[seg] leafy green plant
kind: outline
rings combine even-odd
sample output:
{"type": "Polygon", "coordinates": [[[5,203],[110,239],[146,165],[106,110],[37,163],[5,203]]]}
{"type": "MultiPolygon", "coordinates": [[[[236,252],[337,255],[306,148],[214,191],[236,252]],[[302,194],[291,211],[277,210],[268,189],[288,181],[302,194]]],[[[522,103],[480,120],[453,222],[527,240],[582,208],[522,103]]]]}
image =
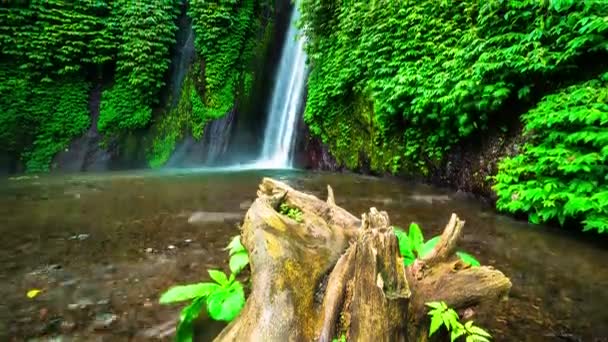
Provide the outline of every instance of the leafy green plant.
{"type": "Polygon", "coordinates": [[[602,66],[603,57],[595,58],[596,54],[606,49],[608,2],[559,0],[551,1],[522,0],[518,1],[461,1],[407,0],[380,6],[375,2],[357,0],[341,3],[323,0],[301,0],[299,4],[301,15],[300,25],[307,38],[306,47],[311,70],[304,118],[312,133],[326,143],[339,162],[355,170],[368,161],[372,170],[399,172],[416,171],[424,174],[441,163],[451,147],[501,119],[505,114],[514,112],[513,103],[523,106],[533,104],[539,94],[550,92],[573,78],[572,70],[587,71],[602,66]]]}
{"type": "Polygon", "coordinates": [[[230,269],[232,273],[237,274],[246,267],[249,263],[249,256],[247,251],[240,241],[240,236],[235,236],[226,248],[229,252],[230,257],[229,264],[230,269]]]}
{"type": "Polygon", "coordinates": [[[289,206],[286,202],[282,202],[279,208],[279,213],[288,217],[298,222],[303,222],[303,212],[298,208],[289,206]]]}
{"type": "Polygon", "coordinates": [[[339,338],[336,338],[332,339],[332,342],[345,342],[347,341],[346,336],[347,335],[341,334],[339,338]]]}
{"type": "MultiPolygon", "coordinates": [[[[441,236],[435,236],[427,241],[425,243],[422,231],[419,225],[415,223],[411,223],[409,227],[409,234],[397,227],[393,227],[394,234],[396,235],[399,245],[399,250],[406,267],[412,265],[417,258],[422,258],[429,254],[435,247],[440,240],[441,236]]],[[[471,255],[459,250],[456,254],[464,263],[473,266],[480,266],[480,262],[471,255]]]]}
{"type": "Polygon", "coordinates": [[[404,263],[407,267],[413,264],[416,259],[426,256],[436,245],[439,242],[440,236],[436,236],[425,242],[423,234],[418,224],[412,222],[409,227],[409,234],[399,228],[395,228],[394,232],[398,240],[400,253],[404,259],[404,263]]]}
{"type": "Polygon", "coordinates": [[[568,87],[557,93],[544,97],[537,106],[523,116],[527,141],[519,154],[501,161],[498,174],[494,178],[494,188],[498,196],[497,209],[514,213],[528,213],[529,222],[538,223],[556,220],[562,224],[568,219],[582,222],[584,230],[594,230],[600,233],[608,233],[608,73],[606,73],[597,79],[568,87]]]}
{"type": "Polygon", "coordinates": [[[467,253],[460,251],[459,250],[456,254],[464,263],[472,266],[475,267],[480,265],[479,261],[471,255],[467,253]]]}
{"type": "Polygon", "coordinates": [[[161,295],[159,304],[168,304],[186,301],[192,302],[182,309],[176,333],[176,341],[192,341],[193,331],[193,323],[198,317],[201,311],[205,308],[212,319],[220,321],[232,321],[241,311],[245,303],[245,297],[243,284],[234,278],[249,264],[248,253],[240,241],[240,236],[235,236],[226,248],[229,252],[230,258],[229,262],[231,273],[229,277],[223,272],[218,270],[208,270],[209,276],[214,281],[186,285],[174,286],[161,295]]]}
{"type": "Polygon", "coordinates": [[[455,310],[449,308],[445,302],[441,301],[442,302],[430,302],[425,304],[432,309],[427,313],[431,318],[429,333],[429,338],[443,326],[450,334],[450,338],[451,342],[455,341],[460,337],[465,337],[466,342],[489,342],[491,337],[489,333],[483,329],[473,324],[473,321],[469,321],[464,324],[461,323],[458,315],[455,310]]]}
{"type": "MultiPolygon", "coordinates": [[[[247,82],[247,78],[250,73],[248,68],[253,56],[247,56],[248,47],[256,44],[252,43],[261,25],[256,12],[263,8],[262,3],[256,0],[245,0],[241,1],[212,2],[204,1],[190,1],[187,14],[192,18],[196,38],[195,45],[197,52],[205,63],[204,81],[198,82],[204,86],[203,108],[197,105],[197,111],[204,114],[206,118],[216,119],[226,114],[234,105],[239,86],[243,81],[247,82]]],[[[248,91],[246,83],[244,92],[248,91]]]]}

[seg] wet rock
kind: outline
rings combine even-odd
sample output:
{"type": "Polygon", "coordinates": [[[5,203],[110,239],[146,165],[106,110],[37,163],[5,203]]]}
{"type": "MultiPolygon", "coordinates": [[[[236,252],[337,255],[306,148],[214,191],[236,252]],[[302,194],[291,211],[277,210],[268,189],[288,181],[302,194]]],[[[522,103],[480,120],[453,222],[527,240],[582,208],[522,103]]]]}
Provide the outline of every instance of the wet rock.
{"type": "Polygon", "coordinates": [[[76,323],[72,321],[65,320],[61,322],[60,327],[60,331],[63,333],[68,333],[72,332],[75,328],[76,327],[76,323]]]}
{"type": "Polygon", "coordinates": [[[106,313],[96,314],[94,321],[93,320],[92,326],[94,330],[106,330],[110,328],[118,319],[118,316],[114,314],[106,313]]]}
{"type": "Polygon", "coordinates": [[[176,248],[174,245],[169,245],[167,248],[170,250],[172,250],[176,248]]]}
{"type": "Polygon", "coordinates": [[[239,208],[243,210],[245,210],[249,209],[253,202],[249,200],[245,201],[244,201],[239,204],[239,208]]]}
{"type": "Polygon", "coordinates": [[[83,241],[89,238],[90,235],[88,234],[78,234],[70,237],[69,240],[78,240],[83,241]]]}
{"type": "Polygon", "coordinates": [[[78,279],[74,278],[73,279],[69,279],[61,282],[60,285],[60,286],[65,287],[69,287],[74,286],[78,283],[78,279]]]}
{"type": "Polygon", "coordinates": [[[187,239],[183,241],[187,244],[188,244],[192,242],[194,240],[190,239],[187,239]]]}
{"type": "Polygon", "coordinates": [[[111,302],[107,299],[103,299],[98,301],[97,302],[96,304],[100,306],[108,305],[111,302]]]}
{"type": "Polygon", "coordinates": [[[411,200],[412,199],[416,201],[427,202],[425,203],[431,204],[434,202],[446,202],[450,200],[449,196],[445,195],[425,195],[415,194],[411,196],[411,200]]]}
{"type": "Polygon", "coordinates": [[[84,298],[79,300],[75,303],[68,304],[68,310],[73,310],[71,311],[78,310],[83,310],[94,305],[94,301],[88,298],[84,298]]]}
{"type": "Polygon", "coordinates": [[[154,249],[153,251],[153,248],[146,248],[145,252],[148,253],[153,253],[154,249]]]}
{"type": "Polygon", "coordinates": [[[241,213],[223,212],[206,212],[200,211],[192,214],[188,219],[188,223],[195,225],[202,224],[214,223],[230,221],[237,221],[241,219],[242,215],[241,213]]]}

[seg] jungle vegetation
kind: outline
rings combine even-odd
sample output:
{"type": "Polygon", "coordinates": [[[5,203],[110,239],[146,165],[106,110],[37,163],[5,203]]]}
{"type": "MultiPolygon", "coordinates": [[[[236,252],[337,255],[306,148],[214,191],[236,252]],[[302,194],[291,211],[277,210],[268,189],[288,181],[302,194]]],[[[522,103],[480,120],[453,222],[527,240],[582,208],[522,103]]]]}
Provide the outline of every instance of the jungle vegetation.
{"type": "Polygon", "coordinates": [[[608,43],[608,2],[564,0],[460,1],[409,0],[389,2],[356,0],[350,1],[302,0],[300,6],[302,14],[301,27],[308,40],[306,47],[311,68],[308,86],[308,98],[304,117],[313,134],[321,138],[341,164],[355,170],[368,160],[372,171],[424,175],[440,165],[453,147],[473,137],[488,134],[489,128],[513,120],[521,120],[525,143],[517,148],[519,152],[501,161],[497,175],[491,180],[498,197],[497,208],[509,212],[527,214],[531,222],[582,222],[586,230],[608,231],[608,92],[606,80],[608,43]]]}

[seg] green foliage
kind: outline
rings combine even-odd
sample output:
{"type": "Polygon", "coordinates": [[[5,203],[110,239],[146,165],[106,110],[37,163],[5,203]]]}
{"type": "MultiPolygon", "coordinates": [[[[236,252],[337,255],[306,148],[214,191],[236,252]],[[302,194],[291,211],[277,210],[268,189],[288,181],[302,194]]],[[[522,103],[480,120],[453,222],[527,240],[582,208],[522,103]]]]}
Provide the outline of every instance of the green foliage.
{"type": "Polygon", "coordinates": [[[443,326],[445,326],[446,330],[450,333],[450,342],[456,341],[460,337],[465,337],[466,342],[489,342],[490,334],[482,328],[473,325],[473,321],[469,321],[464,324],[462,324],[456,311],[448,307],[445,302],[441,301],[442,302],[430,302],[425,304],[432,309],[427,313],[431,317],[431,321],[429,331],[429,338],[443,326]]]}
{"type": "Polygon", "coordinates": [[[152,109],[142,102],[142,97],[130,87],[125,78],[117,79],[113,87],[104,91],[101,98],[98,126],[99,131],[105,134],[112,133],[116,133],[123,130],[131,130],[145,127],[152,115],[152,109]]]}
{"type": "Polygon", "coordinates": [[[423,234],[418,224],[414,223],[411,223],[409,229],[409,234],[402,230],[394,226],[394,232],[398,240],[400,253],[403,257],[405,266],[411,266],[417,258],[421,258],[425,256],[436,246],[440,239],[440,236],[436,236],[425,242],[423,234]]]}
{"type": "Polygon", "coordinates": [[[87,102],[90,85],[84,79],[99,79],[115,66],[115,81],[113,86],[102,94],[99,128],[102,133],[111,134],[144,127],[151,118],[151,105],[157,97],[169,64],[169,49],[173,45],[180,0],[164,0],[149,2],[135,2],[124,0],[78,1],[37,1],[15,2],[8,6],[0,7],[0,90],[3,98],[0,102],[0,138],[4,150],[23,159],[28,171],[47,171],[55,154],[68,146],[69,141],[83,132],[89,124],[87,102]]]}
{"type": "Polygon", "coordinates": [[[249,263],[249,258],[248,253],[244,246],[242,245],[240,240],[240,236],[235,236],[228,246],[226,248],[229,252],[230,257],[229,264],[230,269],[232,273],[237,274],[246,267],[249,263]]]}
{"type": "Polygon", "coordinates": [[[362,151],[369,159],[372,169],[396,172],[409,169],[427,172],[428,167],[440,162],[450,147],[484,128],[502,113],[511,101],[529,103],[534,95],[546,90],[545,79],[567,76],[580,65],[589,68],[601,63],[600,59],[581,58],[607,49],[608,22],[603,18],[608,11],[608,2],[594,1],[459,1],[411,0],[382,3],[359,0],[341,2],[322,0],[302,0],[299,4],[302,13],[301,26],[308,39],[306,47],[311,68],[309,80],[305,119],[313,134],[322,138],[339,161],[352,169],[363,165],[359,155],[362,151]]]}
{"type": "Polygon", "coordinates": [[[0,8],[0,53],[18,64],[20,69],[28,70],[32,75],[44,77],[48,77],[52,74],[67,74],[79,71],[87,64],[101,64],[110,62],[117,46],[115,32],[112,27],[112,20],[110,7],[107,1],[74,1],[51,0],[47,1],[30,1],[22,5],[14,4],[10,6],[0,8]]]}
{"type": "Polygon", "coordinates": [[[41,172],[48,171],[52,160],[55,154],[67,148],[71,140],[85,131],[90,123],[87,104],[89,84],[82,79],[74,77],[64,77],[55,82],[48,81],[40,82],[30,79],[26,71],[5,68],[0,65],[0,74],[2,80],[0,84],[0,152],[20,155],[26,166],[27,172],[41,172]]]}
{"type": "MultiPolygon", "coordinates": [[[[419,225],[415,223],[411,223],[409,227],[409,234],[397,227],[393,227],[394,234],[397,238],[399,246],[399,250],[404,262],[405,267],[411,266],[417,258],[422,258],[429,254],[433,250],[440,240],[441,236],[436,236],[425,242],[422,231],[419,225]]],[[[473,267],[480,266],[480,262],[471,255],[461,251],[455,253],[464,263],[473,267]]]]}
{"type": "Polygon", "coordinates": [[[533,224],[557,219],[562,224],[568,219],[583,221],[584,230],[594,230],[600,233],[608,233],[608,72],[598,79],[568,87],[557,93],[544,97],[537,106],[523,116],[527,141],[519,155],[504,159],[500,164],[494,188],[498,195],[497,208],[506,211],[516,213],[520,212],[529,213],[529,219],[533,224]]]}
{"type": "Polygon", "coordinates": [[[204,307],[212,319],[220,321],[231,321],[238,316],[245,303],[245,297],[243,285],[234,278],[249,264],[248,253],[240,241],[240,236],[235,236],[224,250],[229,250],[231,275],[227,276],[224,272],[217,270],[208,270],[209,276],[214,281],[194,284],[175,286],[163,293],[159,299],[159,304],[168,304],[185,301],[192,302],[182,309],[176,333],[176,340],[181,342],[192,341],[193,335],[193,323],[198,317],[204,307]]]}
{"type": "Polygon", "coordinates": [[[480,266],[480,262],[474,257],[466,252],[459,251],[455,253],[464,263],[469,265],[473,267],[477,267],[480,266]]]}
{"type": "Polygon", "coordinates": [[[343,334],[341,334],[339,338],[336,338],[332,339],[332,342],[346,342],[347,340],[345,335],[343,334]]]}
{"type": "Polygon", "coordinates": [[[203,132],[206,123],[209,119],[205,117],[205,111],[200,98],[194,85],[190,71],[184,80],[181,86],[180,97],[176,106],[167,110],[165,114],[154,123],[153,128],[153,139],[151,147],[147,150],[147,159],[150,167],[155,168],[163,166],[169,159],[174,150],[177,143],[184,135],[189,130],[191,130],[192,136],[199,140],[202,136],[203,132]]]}
{"type": "Polygon", "coordinates": [[[121,32],[117,57],[116,73],[125,77],[128,84],[132,90],[137,91],[146,102],[152,102],[160,89],[164,84],[163,77],[170,64],[169,52],[175,41],[175,35],[177,28],[175,22],[179,13],[179,0],[161,0],[142,2],[134,2],[130,0],[114,0],[113,4],[114,18],[119,19],[115,23],[117,29],[121,32]]]}
{"type": "Polygon", "coordinates": [[[279,213],[288,217],[300,223],[303,222],[303,212],[298,208],[289,206],[286,202],[282,202],[279,208],[279,213]]]}
{"type": "MultiPolygon", "coordinates": [[[[188,14],[192,18],[196,39],[195,44],[197,52],[205,63],[204,78],[200,83],[204,85],[204,98],[203,98],[205,118],[216,119],[223,116],[233,107],[239,85],[243,80],[247,83],[248,65],[253,58],[251,53],[260,23],[256,18],[255,10],[259,0],[245,0],[239,1],[233,0],[214,2],[197,0],[189,2],[188,14]]],[[[247,84],[244,91],[248,91],[247,84]]]]}

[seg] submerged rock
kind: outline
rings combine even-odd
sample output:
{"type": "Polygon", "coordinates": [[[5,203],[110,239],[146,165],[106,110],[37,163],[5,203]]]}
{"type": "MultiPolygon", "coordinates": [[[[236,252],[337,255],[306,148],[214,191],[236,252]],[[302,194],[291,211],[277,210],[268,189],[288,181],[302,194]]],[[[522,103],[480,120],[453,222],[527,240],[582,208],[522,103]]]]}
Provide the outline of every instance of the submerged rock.
{"type": "Polygon", "coordinates": [[[102,314],[97,314],[93,323],[92,326],[94,330],[105,330],[109,328],[118,320],[118,316],[114,314],[106,313],[100,313],[102,314]]]}
{"type": "Polygon", "coordinates": [[[211,212],[199,211],[194,213],[188,218],[188,223],[195,225],[200,224],[214,223],[230,221],[237,221],[242,218],[242,214],[238,213],[230,212],[211,212]]]}

